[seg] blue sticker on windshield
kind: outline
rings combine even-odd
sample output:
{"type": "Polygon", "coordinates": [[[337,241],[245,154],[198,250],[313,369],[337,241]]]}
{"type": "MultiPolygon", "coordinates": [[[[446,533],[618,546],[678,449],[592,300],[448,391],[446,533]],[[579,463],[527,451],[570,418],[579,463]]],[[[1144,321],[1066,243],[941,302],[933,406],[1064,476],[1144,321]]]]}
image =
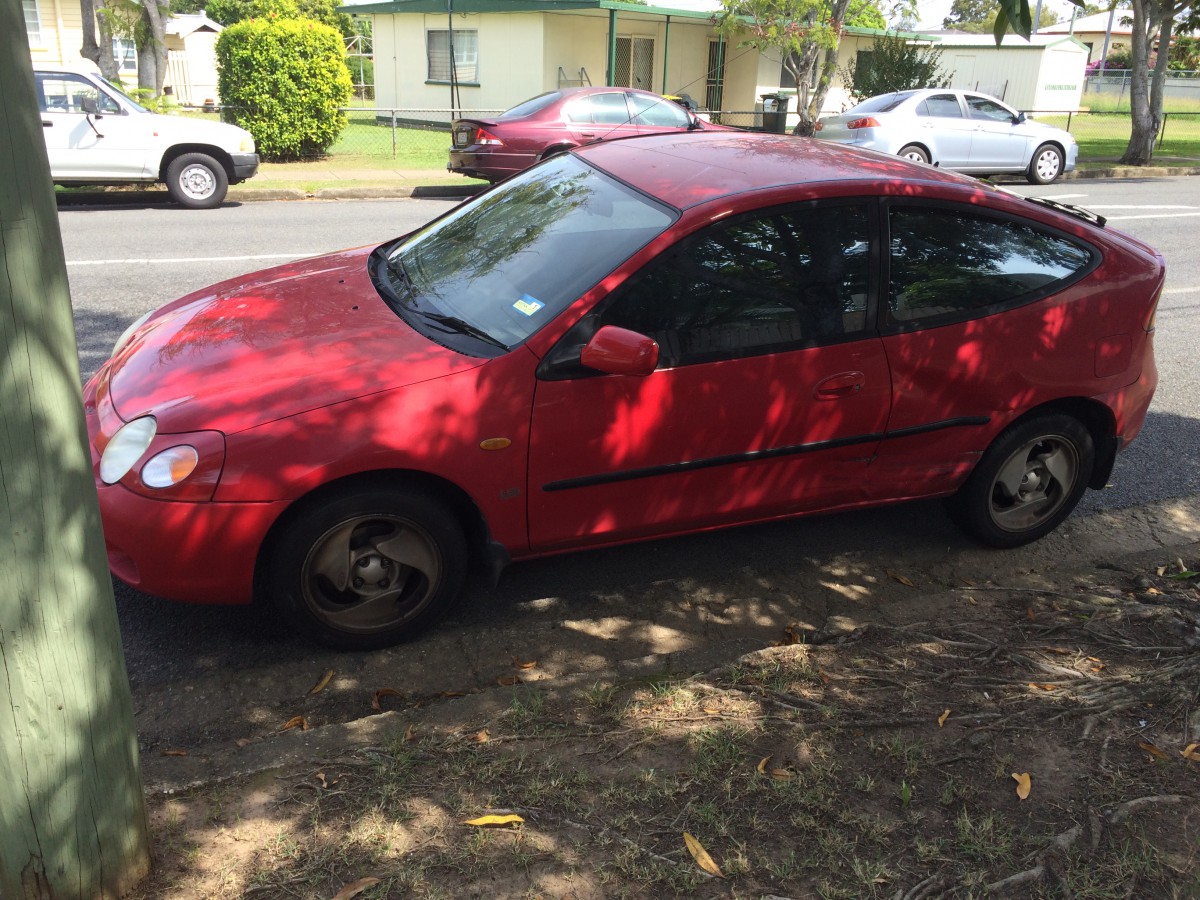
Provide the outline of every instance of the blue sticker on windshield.
{"type": "Polygon", "coordinates": [[[532,316],[546,305],[526,293],[513,304],[515,309],[527,316],[532,316]]]}

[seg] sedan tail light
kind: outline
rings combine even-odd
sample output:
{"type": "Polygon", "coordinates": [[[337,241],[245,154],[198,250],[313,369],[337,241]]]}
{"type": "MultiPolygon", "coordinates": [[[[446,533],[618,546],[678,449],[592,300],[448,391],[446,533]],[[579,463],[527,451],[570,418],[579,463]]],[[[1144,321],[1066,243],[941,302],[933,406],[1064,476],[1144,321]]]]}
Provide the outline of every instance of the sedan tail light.
{"type": "Polygon", "coordinates": [[[483,128],[479,128],[475,137],[474,143],[480,145],[503,146],[503,141],[483,128]]]}
{"type": "Polygon", "coordinates": [[[850,121],[847,125],[847,128],[852,130],[855,129],[881,127],[877,119],[873,117],[864,117],[850,121]]]}

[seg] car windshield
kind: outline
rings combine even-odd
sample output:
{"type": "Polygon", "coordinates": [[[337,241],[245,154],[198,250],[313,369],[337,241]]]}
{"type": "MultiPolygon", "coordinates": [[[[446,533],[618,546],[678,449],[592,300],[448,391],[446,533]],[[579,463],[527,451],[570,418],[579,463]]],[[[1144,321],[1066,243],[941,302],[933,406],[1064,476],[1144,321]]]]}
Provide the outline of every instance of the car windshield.
{"type": "Polygon", "coordinates": [[[148,113],[149,111],[127,95],[122,88],[116,85],[111,81],[101,76],[94,76],[101,80],[109,90],[121,96],[136,112],[148,113]]]}
{"type": "Polygon", "coordinates": [[[916,92],[910,91],[905,91],[873,97],[847,110],[845,114],[851,114],[877,112],[888,112],[894,109],[916,92]]]}
{"type": "Polygon", "coordinates": [[[537,96],[521,103],[503,112],[498,118],[503,119],[515,119],[527,117],[551,104],[560,97],[560,92],[552,91],[537,96]]]}
{"type": "Polygon", "coordinates": [[[394,308],[414,327],[437,340],[447,333],[466,336],[475,346],[463,347],[461,340],[447,341],[457,349],[489,353],[524,341],[674,221],[677,211],[659,204],[567,153],[514,177],[387,250],[386,265],[375,277],[392,296],[394,308]]]}

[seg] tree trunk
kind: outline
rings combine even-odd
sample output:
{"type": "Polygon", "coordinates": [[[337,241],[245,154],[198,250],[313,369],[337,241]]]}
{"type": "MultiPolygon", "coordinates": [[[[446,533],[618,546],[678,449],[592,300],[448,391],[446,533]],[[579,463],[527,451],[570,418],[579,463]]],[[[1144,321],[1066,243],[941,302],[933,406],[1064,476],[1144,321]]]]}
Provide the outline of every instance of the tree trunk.
{"type": "Polygon", "coordinates": [[[1151,36],[1158,31],[1160,8],[1156,0],[1133,0],[1134,12],[1131,40],[1130,104],[1131,112],[1131,136],[1125,152],[1120,161],[1124,165],[1147,166],[1152,160],[1154,142],[1158,132],[1159,119],[1155,117],[1150,101],[1149,82],[1149,50],[1151,36]]]}
{"type": "Polygon", "coordinates": [[[119,75],[119,69],[112,53],[113,36],[110,24],[105,16],[96,14],[105,8],[104,0],[80,0],[83,41],[80,53],[82,57],[96,63],[104,77],[114,81],[119,75]],[[97,28],[100,35],[97,40],[97,28]]]}
{"type": "Polygon", "coordinates": [[[146,0],[142,3],[143,21],[148,37],[138,45],[139,87],[152,91],[155,97],[161,96],[166,74],[167,53],[165,28],[170,9],[164,0],[146,0]]]}
{"type": "Polygon", "coordinates": [[[849,5],[849,0],[834,0],[830,12],[830,26],[835,36],[833,46],[824,48],[824,54],[815,43],[810,45],[812,49],[812,64],[819,55],[822,59],[815,88],[798,103],[799,120],[794,133],[798,135],[810,136],[814,134],[816,125],[829,89],[837,71],[837,62],[844,18],[849,5]]]}
{"type": "Polygon", "coordinates": [[[0,218],[0,495],[0,790],[0,897],[18,900],[115,898],[134,887],[149,868],[147,829],[131,703],[84,427],[75,339],[64,258],[20,4],[0,3],[0,218]]]}

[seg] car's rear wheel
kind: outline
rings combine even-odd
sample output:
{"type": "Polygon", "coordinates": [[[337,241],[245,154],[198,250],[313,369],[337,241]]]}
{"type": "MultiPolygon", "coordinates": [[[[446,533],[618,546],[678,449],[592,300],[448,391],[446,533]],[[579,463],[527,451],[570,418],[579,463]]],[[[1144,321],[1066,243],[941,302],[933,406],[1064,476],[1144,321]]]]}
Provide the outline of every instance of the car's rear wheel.
{"type": "Polygon", "coordinates": [[[383,488],[376,490],[360,488],[329,497],[308,506],[278,535],[264,570],[262,587],[288,622],[315,640],[338,649],[373,649],[392,645],[431,625],[451,609],[460,595],[465,576],[468,554],[463,530],[448,507],[431,494],[419,489],[383,488]]]}
{"type": "Polygon", "coordinates": [[[172,200],[186,207],[196,209],[216,208],[224,200],[228,187],[228,176],[223,166],[211,156],[201,153],[187,153],[179,156],[168,165],[166,176],[166,186],[172,200]]]}
{"type": "Polygon", "coordinates": [[[899,150],[897,155],[903,158],[928,164],[930,161],[930,157],[926,150],[918,145],[906,145],[899,150]]]}
{"type": "Polygon", "coordinates": [[[983,543],[1000,548],[1016,547],[1040,538],[1058,526],[1073,510],[1087,487],[1094,463],[1094,442],[1088,429],[1074,417],[1058,414],[1049,414],[1018,422],[998,437],[984,454],[970,478],[948,504],[951,513],[963,529],[983,543]]]}
{"type": "Polygon", "coordinates": [[[1031,184],[1046,185],[1052,183],[1058,179],[1063,172],[1064,164],[1063,151],[1053,144],[1044,144],[1037,149],[1032,158],[1027,174],[1027,179],[1031,184]]]}

